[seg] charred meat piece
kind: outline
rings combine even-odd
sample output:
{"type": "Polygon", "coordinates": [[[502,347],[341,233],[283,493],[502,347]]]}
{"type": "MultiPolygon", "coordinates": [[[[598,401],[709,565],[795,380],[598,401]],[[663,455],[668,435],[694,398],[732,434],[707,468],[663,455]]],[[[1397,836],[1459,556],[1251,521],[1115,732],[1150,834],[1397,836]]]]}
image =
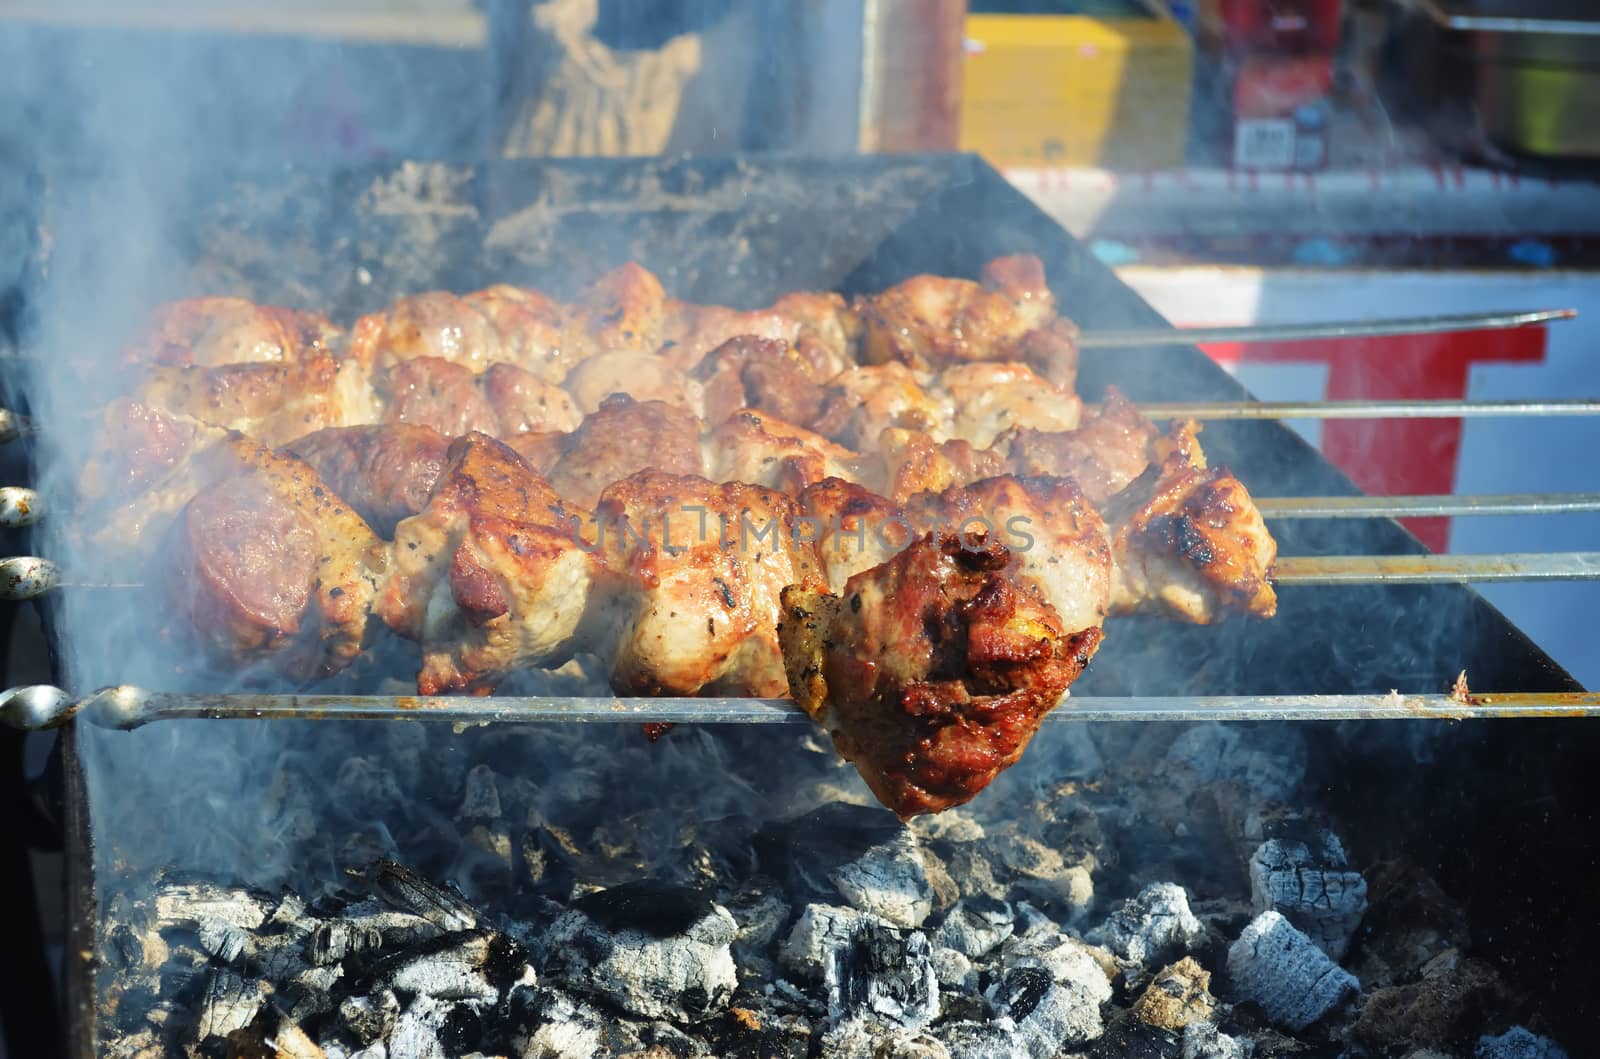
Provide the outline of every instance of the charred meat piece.
{"type": "Polygon", "coordinates": [[[919,492],[938,492],[1006,472],[1006,461],[995,451],[975,447],[963,440],[936,442],[932,436],[920,431],[891,428],[882,432],[879,444],[885,463],[890,495],[902,504],[919,492]]]}
{"type": "Polygon", "coordinates": [[[609,644],[601,653],[611,659],[613,687],[620,693],[652,695],[693,695],[701,692],[768,697],[784,695],[787,684],[777,636],[781,592],[790,585],[822,588],[814,544],[795,536],[793,500],[775,491],[741,483],[717,484],[696,476],[670,474],[651,469],[616,482],[605,490],[596,516],[606,565],[604,603],[595,609],[595,623],[609,644]]]}
{"type": "Polygon", "coordinates": [[[872,460],[839,446],[819,435],[765,413],[740,410],[707,435],[705,449],[711,479],[721,482],[741,482],[777,489],[792,495],[798,495],[804,488],[829,476],[858,481],[882,478],[872,460]]]}
{"type": "Polygon", "coordinates": [[[122,352],[123,363],[132,364],[206,368],[238,363],[291,362],[326,354],[338,331],[325,317],[315,313],[261,305],[236,297],[204,297],[166,304],[153,313],[143,334],[122,352]]]}
{"type": "Polygon", "coordinates": [[[1069,633],[1008,550],[996,541],[961,542],[954,534],[929,535],[881,565],[851,577],[838,596],[797,585],[784,590],[782,639],[791,692],[802,707],[829,731],[840,754],[853,763],[879,799],[902,818],[939,811],[968,801],[1020,756],[1042,719],[1091,659],[1102,637],[1099,627],[1069,633]]]}
{"type": "Polygon", "coordinates": [[[490,364],[506,359],[497,328],[477,306],[449,292],[433,291],[398,299],[383,311],[360,318],[349,335],[348,356],[372,369],[385,370],[401,362],[421,357],[437,358],[481,371],[490,364]]]}
{"type": "Polygon", "coordinates": [[[216,656],[234,662],[268,661],[279,673],[306,680],[337,674],[362,650],[377,583],[388,563],[388,546],[299,459],[254,446],[240,472],[202,488],[185,508],[175,528],[176,540],[171,555],[179,612],[186,616],[196,635],[216,656]]]}
{"type": "Polygon", "coordinates": [[[454,692],[489,693],[508,673],[523,667],[559,664],[572,652],[596,563],[564,516],[556,493],[510,449],[486,435],[474,433],[455,440],[448,449],[448,463],[424,510],[396,525],[393,566],[379,593],[377,613],[392,630],[420,643],[423,656],[417,686],[424,696],[454,692]]]}
{"type": "Polygon", "coordinates": [[[1090,501],[1101,504],[1143,474],[1152,461],[1152,445],[1160,435],[1158,429],[1115,389],[1108,388],[1097,412],[1076,429],[1063,432],[1032,429],[1022,426],[1001,438],[998,446],[1007,448],[1011,470],[1020,475],[1053,475],[1073,478],[1090,501]]]}
{"type": "Polygon", "coordinates": [[[576,511],[591,512],[607,485],[649,468],[672,474],[703,474],[699,421],[685,409],[656,401],[637,401],[620,393],[606,399],[595,412],[585,417],[578,429],[563,439],[561,455],[551,464],[548,479],[559,495],[576,511]]]}
{"type": "Polygon", "coordinates": [[[307,462],[333,491],[356,511],[381,537],[392,537],[397,522],[423,510],[445,466],[451,439],[428,427],[403,424],[332,428],[312,433],[289,444],[284,451],[307,462]]]}
{"type": "Polygon", "coordinates": [[[1113,612],[1156,609],[1181,620],[1210,625],[1233,610],[1265,618],[1276,614],[1276,596],[1269,579],[1277,547],[1244,485],[1226,467],[1207,468],[1195,438],[1196,424],[1180,422],[1152,447],[1163,460],[1106,505],[1106,517],[1111,526],[1116,577],[1113,596],[1113,612]]]}
{"type": "Polygon", "coordinates": [[[921,494],[907,503],[907,515],[917,532],[951,533],[970,545],[980,539],[997,540],[1009,548],[1022,574],[1032,579],[1069,633],[1101,625],[1112,601],[1112,551],[1106,523],[1070,479],[1047,477],[1023,478],[1005,474],[949,489],[940,494],[921,494]]]}
{"type": "Polygon", "coordinates": [[[851,576],[883,563],[909,545],[914,538],[914,532],[900,505],[857,484],[837,477],[828,477],[806,488],[798,498],[800,516],[809,521],[807,529],[816,538],[818,555],[830,591],[838,593],[851,576]]]}

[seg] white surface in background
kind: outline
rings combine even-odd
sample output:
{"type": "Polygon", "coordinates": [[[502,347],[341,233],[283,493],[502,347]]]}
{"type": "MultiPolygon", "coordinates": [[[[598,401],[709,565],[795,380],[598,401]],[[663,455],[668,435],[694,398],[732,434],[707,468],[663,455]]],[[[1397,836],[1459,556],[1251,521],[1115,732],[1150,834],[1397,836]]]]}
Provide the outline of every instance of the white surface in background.
{"type": "MultiPolygon", "coordinates": [[[[1181,324],[1279,323],[1392,317],[1491,310],[1571,307],[1579,310],[1580,320],[1551,327],[1545,362],[1533,364],[1481,364],[1470,369],[1468,398],[1567,398],[1600,396],[1600,345],[1592,321],[1600,321],[1600,273],[1472,273],[1263,271],[1250,269],[1129,267],[1118,273],[1168,318],[1181,324]]],[[[1456,487],[1458,493],[1569,492],[1600,491],[1600,418],[1468,419],[1463,432],[1456,487]]],[[[1600,687],[1600,640],[1595,615],[1600,613],[1600,583],[1481,586],[1481,592],[1588,688],[1600,687]]],[[[1600,549],[1600,515],[1454,519],[1450,551],[1463,553],[1600,549]]],[[[1304,373],[1303,366],[1244,365],[1237,375],[1261,397],[1271,399],[1320,399],[1325,378],[1304,373]]]]}

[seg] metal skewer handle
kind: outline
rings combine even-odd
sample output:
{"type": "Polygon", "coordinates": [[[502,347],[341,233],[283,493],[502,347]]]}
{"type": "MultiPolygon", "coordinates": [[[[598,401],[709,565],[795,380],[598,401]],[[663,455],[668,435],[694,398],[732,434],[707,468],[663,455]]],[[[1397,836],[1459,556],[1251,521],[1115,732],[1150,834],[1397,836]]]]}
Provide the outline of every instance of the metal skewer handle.
{"type": "MultiPolygon", "coordinates": [[[[78,701],[57,687],[33,685],[0,692],[0,722],[30,731],[59,726],[76,716],[103,728],[132,729],[155,721],[192,719],[432,721],[464,725],[503,723],[622,723],[808,725],[812,720],[788,700],[663,698],[339,696],[276,694],[209,695],[153,692],[130,686],[110,687],[78,701]]],[[[1065,696],[1058,708],[1045,716],[1046,722],[1127,721],[1398,720],[1600,716],[1600,693],[1505,693],[1457,696],[1441,694],[1407,695],[1389,694],[1237,696],[1125,697],[1065,696]]]]}
{"type": "Polygon", "coordinates": [[[1250,343],[1318,339],[1378,337],[1520,328],[1576,318],[1576,309],[1558,309],[1443,315],[1385,320],[1299,324],[1104,331],[1088,331],[1078,335],[1078,344],[1081,350],[1116,349],[1233,342],[1250,343]]]}

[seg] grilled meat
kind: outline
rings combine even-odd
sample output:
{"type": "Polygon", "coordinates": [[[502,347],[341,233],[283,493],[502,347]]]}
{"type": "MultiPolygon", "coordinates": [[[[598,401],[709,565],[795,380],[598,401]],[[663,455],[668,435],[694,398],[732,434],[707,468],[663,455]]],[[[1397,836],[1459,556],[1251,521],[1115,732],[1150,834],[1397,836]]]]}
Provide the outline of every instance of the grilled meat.
{"type": "Polygon", "coordinates": [[[473,304],[449,292],[433,291],[401,298],[382,311],[360,318],[350,331],[348,354],[362,364],[382,371],[404,361],[421,357],[438,358],[478,371],[505,358],[499,331],[486,315],[473,304]]]}
{"type": "Polygon", "coordinates": [[[499,436],[535,431],[575,429],[581,418],[573,401],[564,390],[511,363],[494,363],[479,374],[466,365],[433,357],[418,357],[397,364],[382,375],[382,389],[387,400],[385,421],[430,427],[453,438],[474,431],[499,436]]]}
{"type": "Polygon", "coordinates": [[[909,545],[915,536],[910,522],[900,505],[856,483],[830,476],[807,487],[798,498],[799,515],[808,521],[806,535],[815,537],[822,571],[831,592],[839,593],[850,576],[883,563],[909,545]]]}
{"type": "Polygon", "coordinates": [[[144,333],[121,353],[124,364],[206,368],[232,364],[294,362],[328,352],[339,331],[321,314],[260,305],[235,297],[204,297],[175,302],[161,307],[152,314],[144,333]]]}
{"type": "Polygon", "coordinates": [[[405,424],[331,428],[312,433],[289,444],[284,451],[307,462],[321,479],[381,536],[391,539],[397,522],[423,510],[448,463],[447,454],[452,439],[428,427],[405,424]]]}
{"type": "Polygon", "coordinates": [[[828,399],[828,391],[814,378],[810,364],[786,341],[739,335],[708,353],[695,367],[691,377],[700,384],[702,416],[709,422],[721,422],[742,409],[769,413],[799,426],[815,425],[828,399]]]}
{"type": "Polygon", "coordinates": [[[1002,432],[1015,428],[1068,432],[1078,426],[1082,403],[1074,393],[1051,383],[1022,363],[983,362],[950,367],[940,374],[937,385],[951,398],[952,413],[950,435],[980,448],[988,448],[1002,432]]]}
{"type": "Polygon", "coordinates": [[[872,460],[840,446],[819,435],[770,415],[749,410],[736,412],[709,434],[704,446],[711,479],[721,482],[743,482],[780,490],[797,496],[805,487],[830,476],[857,481],[881,478],[872,460]]]}
{"type": "Polygon", "coordinates": [[[1158,429],[1115,389],[1108,388],[1096,413],[1075,430],[1051,431],[1020,426],[1001,438],[997,446],[1008,450],[1011,469],[1022,475],[1053,475],[1073,478],[1091,502],[1103,503],[1145,472],[1151,461],[1151,446],[1160,435],[1158,429]]]}
{"type": "Polygon", "coordinates": [[[964,440],[935,441],[932,436],[920,431],[892,428],[882,432],[878,442],[886,467],[885,475],[890,495],[898,502],[903,503],[919,492],[936,492],[1006,472],[1006,462],[999,452],[988,449],[976,448],[964,440]]]}
{"type": "Polygon", "coordinates": [[[795,584],[783,591],[782,641],[790,688],[800,705],[830,733],[840,754],[852,762],[880,801],[903,818],[938,811],[970,800],[1021,754],[1042,719],[1087,664],[1101,640],[1099,627],[1069,632],[1010,551],[993,539],[963,542],[954,534],[930,534],[884,563],[852,576],[837,595],[795,584]]]}
{"type": "Polygon", "coordinates": [[[497,332],[501,351],[507,362],[525,369],[544,381],[559,384],[580,357],[580,351],[565,342],[566,308],[539,292],[509,285],[499,284],[463,296],[462,300],[483,315],[497,332]]]}
{"type": "Polygon", "coordinates": [[[700,475],[703,471],[699,422],[688,410],[657,401],[637,401],[620,393],[607,398],[595,412],[585,417],[578,429],[560,442],[561,453],[550,465],[548,477],[558,494],[575,510],[592,511],[605,487],[648,467],[674,474],[700,475]]]}

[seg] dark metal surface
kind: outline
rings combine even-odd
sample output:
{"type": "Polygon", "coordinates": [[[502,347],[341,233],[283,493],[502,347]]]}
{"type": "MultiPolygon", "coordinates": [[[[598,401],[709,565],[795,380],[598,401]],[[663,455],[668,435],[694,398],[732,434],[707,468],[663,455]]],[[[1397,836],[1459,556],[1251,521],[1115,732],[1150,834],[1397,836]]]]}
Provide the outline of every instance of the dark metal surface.
{"type": "MultiPolygon", "coordinates": [[[[226,293],[327,311],[346,322],[402,293],[515,281],[565,295],[623,260],[641,261],[678,297],[756,307],[787,288],[871,291],[921,271],[971,277],[995,255],[1030,251],[1042,257],[1063,311],[1091,330],[1163,327],[1160,316],[993,170],[967,156],[892,158],[522,162],[467,166],[398,164],[339,171],[282,170],[211,182],[194,190],[169,255],[151,257],[151,298],[226,293]]],[[[1600,753],[1600,725],[1524,719],[1460,725],[1426,722],[1340,722],[1318,727],[1312,776],[1327,808],[1347,823],[1352,854],[1368,864],[1400,853],[1435,870],[1444,886],[1467,902],[1475,923],[1556,1030],[1599,1022],[1582,960],[1597,941],[1591,902],[1600,833],[1591,763],[1600,753]]],[[[1075,691],[1085,696],[1440,693],[1465,668],[1475,692],[1575,692],[1573,680],[1483,599],[1463,586],[1284,587],[1277,620],[1195,628],[1144,616],[1113,622],[1105,647],[1075,691]]],[[[1297,436],[1275,421],[1208,424],[1204,446],[1260,495],[1354,496],[1354,486],[1297,436]]],[[[1111,382],[1137,401],[1239,401],[1249,395],[1196,349],[1166,346],[1085,353],[1079,389],[1092,401],[1111,382]]],[[[1309,520],[1282,523],[1275,529],[1286,554],[1420,554],[1420,544],[1392,521],[1309,520]]],[[[60,270],[96,252],[62,232],[54,248],[60,270]]],[[[71,832],[78,868],[91,864],[90,831],[80,814],[71,832]]],[[[106,748],[126,734],[82,728],[76,739],[106,748]]],[[[77,928],[84,931],[94,889],[83,883],[77,928]]],[[[140,679],[137,673],[116,673],[86,686],[140,679]]]]}

